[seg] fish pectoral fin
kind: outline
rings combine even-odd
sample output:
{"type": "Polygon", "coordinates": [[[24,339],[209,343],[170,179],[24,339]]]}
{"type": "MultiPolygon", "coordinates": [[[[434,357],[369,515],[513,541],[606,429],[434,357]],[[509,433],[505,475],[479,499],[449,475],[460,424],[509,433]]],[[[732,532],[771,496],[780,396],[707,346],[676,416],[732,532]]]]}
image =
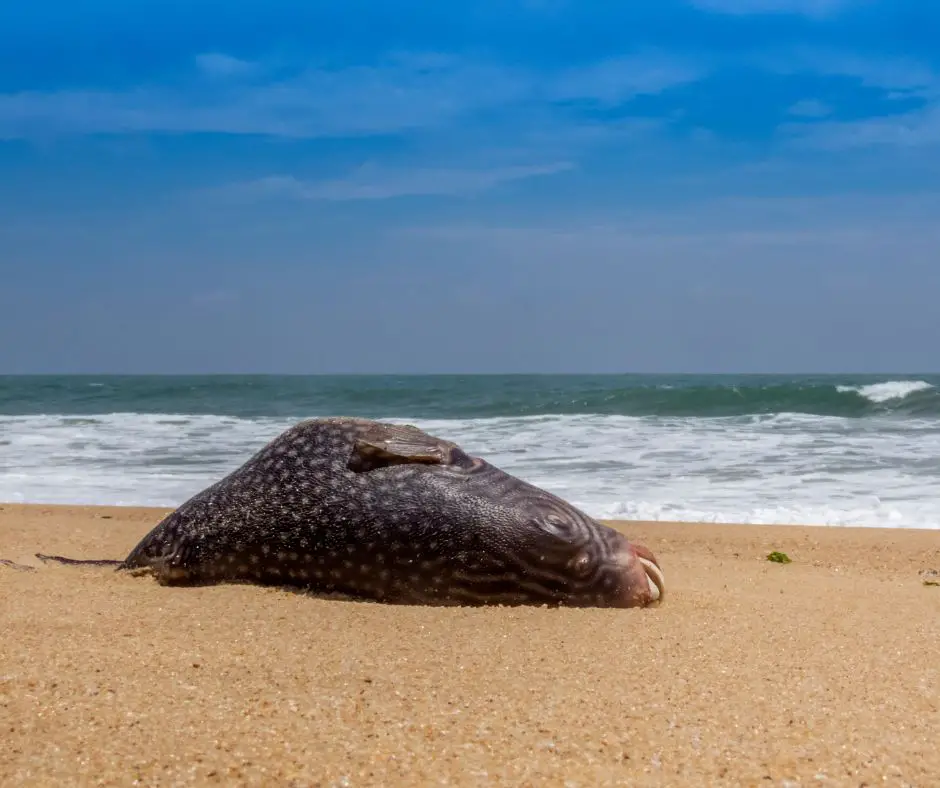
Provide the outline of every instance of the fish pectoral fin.
{"type": "Polygon", "coordinates": [[[34,556],[44,562],[54,562],[67,565],[107,566],[120,566],[124,561],[112,559],[76,559],[62,556],[37,553],[34,556]]]}
{"type": "Polygon", "coordinates": [[[456,444],[434,437],[410,425],[374,425],[357,438],[350,462],[350,468],[359,471],[366,471],[398,464],[408,464],[463,465],[468,459],[466,455],[456,444]]]}

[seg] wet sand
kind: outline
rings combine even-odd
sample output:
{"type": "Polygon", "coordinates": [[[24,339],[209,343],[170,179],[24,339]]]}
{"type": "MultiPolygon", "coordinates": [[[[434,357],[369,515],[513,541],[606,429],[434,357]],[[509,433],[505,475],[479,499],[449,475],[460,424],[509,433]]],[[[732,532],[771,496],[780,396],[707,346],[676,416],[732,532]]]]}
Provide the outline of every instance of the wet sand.
{"type": "Polygon", "coordinates": [[[940,780],[940,586],[925,585],[918,572],[940,568],[940,531],[635,523],[615,524],[658,555],[666,572],[667,594],[662,606],[643,610],[563,610],[540,608],[435,609],[319,599],[279,589],[234,585],[180,589],[103,569],[39,564],[35,551],[121,559],[165,512],[149,509],[0,505],[0,557],[37,566],[31,573],[0,565],[0,785],[337,785],[688,786],[739,785],[937,785],[940,780]],[[771,550],[788,553],[790,565],[767,562],[771,550]]]}

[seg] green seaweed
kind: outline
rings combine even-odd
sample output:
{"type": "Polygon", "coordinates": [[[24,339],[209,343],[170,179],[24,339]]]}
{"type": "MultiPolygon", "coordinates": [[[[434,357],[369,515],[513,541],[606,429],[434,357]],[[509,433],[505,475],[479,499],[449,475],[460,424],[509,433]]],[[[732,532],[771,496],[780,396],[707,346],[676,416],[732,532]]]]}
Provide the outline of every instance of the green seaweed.
{"type": "Polygon", "coordinates": [[[789,556],[785,553],[778,551],[771,551],[767,556],[767,560],[776,563],[787,564],[792,562],[789,556]]]}

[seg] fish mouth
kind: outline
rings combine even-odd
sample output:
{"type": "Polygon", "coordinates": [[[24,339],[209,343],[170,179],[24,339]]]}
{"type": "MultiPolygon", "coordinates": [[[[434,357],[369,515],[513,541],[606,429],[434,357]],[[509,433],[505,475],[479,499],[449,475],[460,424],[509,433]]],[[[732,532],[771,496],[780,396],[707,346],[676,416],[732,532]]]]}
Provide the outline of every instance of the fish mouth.
{"type": "Polygon", "coordinates": [[[626,542],[616,554],[616,561],[619,565],[622,578],[620,596],[616,604],[622,607],[645,607],[655,605],[661,602],[665,594],[665,579],[663,571],[655,557],[649,549],[641,545],[636,545],[626,542]]]}
{"type": "Polygon", "coordinates": [[[645,570],[650,596],[650,603],[656,603],[662,600],[665,590],[665,578],[662,570],[654,561],[639,555],[639,560],[645,570]]]}

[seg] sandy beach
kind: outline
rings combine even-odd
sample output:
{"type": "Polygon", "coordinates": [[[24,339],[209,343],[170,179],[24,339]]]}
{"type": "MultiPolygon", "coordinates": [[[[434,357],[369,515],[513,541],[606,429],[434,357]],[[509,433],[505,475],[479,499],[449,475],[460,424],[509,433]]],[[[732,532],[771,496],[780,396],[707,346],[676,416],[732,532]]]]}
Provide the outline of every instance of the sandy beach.
{"type": "Polygon", "coordinates": [[[0,727],[0,784],[7,785],[503,785],[524,786],[689,785],[937,785],[940,763],[940,587],[923,584],[918,572],[940,568],[940,531],[648,523],[615,524],[658,554],[667,575],[667,597],[659,607],[642,610],[563,610],[539,608],[434,609],[319,599],[285,590],[234,585],[180,589],[104,569],[40,565],[35,551],[120,559],[165,512],[154,509],[0,505],[0,557],[37,566],[36,572],[0,566],[0,727]],[[767,562],[771,550],[788,553],[790,565],[767,562]]]}

